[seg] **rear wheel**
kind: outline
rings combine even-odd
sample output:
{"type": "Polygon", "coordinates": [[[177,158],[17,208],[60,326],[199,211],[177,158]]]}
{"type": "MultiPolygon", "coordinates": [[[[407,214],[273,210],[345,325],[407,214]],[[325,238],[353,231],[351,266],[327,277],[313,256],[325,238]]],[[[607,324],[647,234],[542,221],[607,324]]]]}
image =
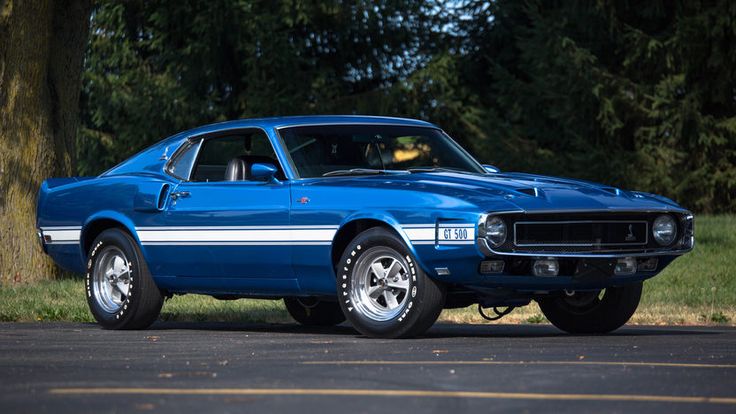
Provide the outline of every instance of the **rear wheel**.
{"type": "Polygon", "coordinates": [[[140,250],[132,237],[120,229],[110,229],[102,232],[93,243],[88,256],[85,284],[87,299],[91,312],[100,325],[107,329],[145,329],[157,319],[163,304],[163,297],[151,276],[140,250]]]}
{"type": "Polygon", "coordinates": [[[331,326],[339,324],[345,321],[345,317],[339,305],[335,302],[320,301],[314,298],[284,298],[285,306],[291,317],[301,324],[307,326],[331,326]]]}
{"type": "Polygon", "coordinates": [[[358,331],[368,336],[388,338],[399,338],[410,337],[422,334],[435,322],[443,307],[445,298],[445,290],[443,286],[428,277],[417,265],[409,250],[397,236],[382,228],[372,228],[361,233],[348,245],[341,258],[336,269],[338,297],[340,305],[346,317],[358,331]]]}
{"type": "Polygon", "coordinates": [[[546,318],[559,329],[571,333],[582,333],[586,334],[607,333],[615,330],[624,325],[636,311],[641,297],[643,283],[639,283],[618,287],[613,287],[598,291],[576,292],[566,293],[562,296],[542,299],[538,300],[539,305],[546,318]]]}

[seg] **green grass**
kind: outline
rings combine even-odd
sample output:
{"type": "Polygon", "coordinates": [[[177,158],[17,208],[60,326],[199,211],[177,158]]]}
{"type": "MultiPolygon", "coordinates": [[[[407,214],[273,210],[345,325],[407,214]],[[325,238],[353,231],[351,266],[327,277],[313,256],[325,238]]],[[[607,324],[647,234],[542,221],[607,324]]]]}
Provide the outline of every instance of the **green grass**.
{"type": "MultiPolygon", "coordinates": [[[[5,322],[14,321],[59,321],[94,322],[93,316],[89,312],[84,292],[83,280],[77,278],[67,278],[54,281],[44,281],[33,284],[0,287],[0,320],[5,322]]],[[[222,301],[204,295],[184,295],[175,297],[165,302],[160,319],[168,321],[198,321],[285,322],[290,320],[287,312],[281,301],[263,300],[244,300],[222,301]]]]}
{"type": "Polygon", "coordinates": [[[691,253],[676,260],[660,275],[647,282],[645,293],[642,304],[645,308],[681,306],[701,323],[736,323],[736,215],[696,218],[696,247],[691,253]]]}
{"type": "Polygon", "coordinates": [[[713,307],[717,310],[719,305],[736,305],[736,216],[712,216],[708,217],[696,218],[696,247],[691,253],[676,260],[661,274],[648,282],[644,304],[665,303],[673,300],[682,305],[693,307],[713,307]]]}
{"type": "MultiPolygon", "coordinates": [[[[736,220],[736,215],[723,216],[706,216],[696,218],[696,246],[693,252],[678,259],[660,275],[646,282],[642,302],[631,322],[651,324],[736,324],[736,220]]],[[[0,286],[0,321],[59,321],[94,322],[86,303],[82,280],[78,278],[65,278],[60,280],[39,282],[34,284],[17,284],[6,282],[0,286]]],[[[176,296],[165,303],[161,318],[170,321],[204,321],[281,323],[291,321],[281,301],[249,300],[221,301],[202,295],[176,296]]],[[[516,310],[501,321],[519,323],[545,323],[546,321],[535,304],[516,310]]],[[[477,313],[476,307],[443,311],[440,320],[462,323],[480,323],[484,321],[477,313]]]]}

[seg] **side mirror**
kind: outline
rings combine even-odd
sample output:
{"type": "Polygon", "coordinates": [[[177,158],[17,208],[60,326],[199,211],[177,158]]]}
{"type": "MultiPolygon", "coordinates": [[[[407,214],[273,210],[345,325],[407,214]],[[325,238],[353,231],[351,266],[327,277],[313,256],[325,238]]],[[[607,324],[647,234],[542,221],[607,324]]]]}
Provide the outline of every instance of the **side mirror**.
{"type": "Polygon", "coordinates": [[[251,180],[260,181],[270,182],[275,183],[280,182],[274,177],[278,170],[274,165],[266,163],[255,163],[251,165],[250,176],[251,180]]]}
{"type": "Polygon", "coordinates": [[[486,171],[488,173],[500,173],[501,171],[500,169],[492,165],[486,164],[484,164],[483,167],[486,171]]]}

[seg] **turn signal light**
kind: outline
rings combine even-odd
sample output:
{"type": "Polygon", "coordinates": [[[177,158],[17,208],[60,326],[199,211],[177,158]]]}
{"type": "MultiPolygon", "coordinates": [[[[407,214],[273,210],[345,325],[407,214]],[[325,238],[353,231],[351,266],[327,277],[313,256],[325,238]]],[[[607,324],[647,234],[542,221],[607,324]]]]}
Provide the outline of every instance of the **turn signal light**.
{"type": "Polygon", "coordinates": [[[489,261],[482,261],[480,265],[480,274],[488,274],[501,273],[503,272],[505,263],[501,260],[493,260],[489,261]]]}
{"type": "Polygon", "coordinates": [[[638,269],[641,271],[655,271],[657,268],[658,263],[658,259],[656,258],[648,258],[644,259],[639,259],[638,262],[638,269]]]}
{"type": "Polygon", "coordinates": [[[614,271],[615,275],[630,275],[636,273],[637,269],[637,262],[635,258],[631,257],[618,258],[614,271]]]}
{"type": "Polygon", "coordinates": [[[555,259],[542,259],[534,261],[532,269],[534,275],[537,276],[548,277],[557,276],[559,273],[559,262],[555,259]]]}

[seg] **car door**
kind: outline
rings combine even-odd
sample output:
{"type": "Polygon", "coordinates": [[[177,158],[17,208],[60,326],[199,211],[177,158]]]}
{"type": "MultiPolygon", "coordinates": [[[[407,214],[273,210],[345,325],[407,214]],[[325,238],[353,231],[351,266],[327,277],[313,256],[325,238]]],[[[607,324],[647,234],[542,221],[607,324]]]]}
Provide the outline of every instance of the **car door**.
{"type": "Polygon", "coordinates": [[[267,136],[261,130],[241,130],[224,132],[199,138],[192,143],[197,154],[190,171],[171,192],[171,198],[166,206],[164,227],[150,230],[141,236],[150,244],[155,243],[166,246],[166,267],[173,276],[191,278],[189,289],[206,292],[235,290],[246,288],[252,293],[296,290],[298,286],[291,267],[291,248],[288,231],[290,192],[267,136]],[[270,181],[255,181],[242,171],[240,176],[226,177],[228,166],[236,159],[248,169],[255,163],[269,163],[279,168],[278,178],[270,181]]]}

